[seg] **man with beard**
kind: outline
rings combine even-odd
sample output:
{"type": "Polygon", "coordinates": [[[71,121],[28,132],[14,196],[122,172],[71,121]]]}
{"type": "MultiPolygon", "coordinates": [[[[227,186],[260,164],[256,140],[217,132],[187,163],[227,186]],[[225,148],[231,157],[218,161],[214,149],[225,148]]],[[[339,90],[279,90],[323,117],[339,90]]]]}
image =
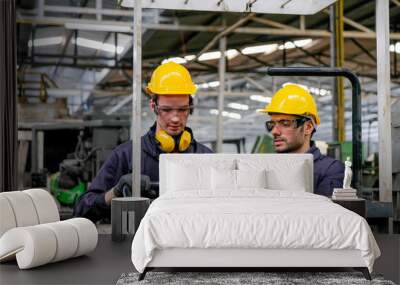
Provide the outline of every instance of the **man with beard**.
{"type": "Polygon", "coordinates": [[[344,167],[343,163],[330,157],[322,155],[312,139],[313,134],[316,132],[316,126],[320,124],[320,119],[318,115],[316,104],[312,96],[307,90],[300,86],[295,84],[285,84],[273,97],[270,104],[258,111],[269,114],[271,118],[266,123],[266,129],[273,137],[274,148],[277,153],[311,153],[314,158],[314,193],[326,196],[332,196],[333,189],[342,187],[344,175],[344,167]]]}
{"type": "MultiPolygon", "coordinates": [[[[159,182],[159,155],[163,153],[212,153],[210,149],[195,140],[191,129],[185,126],[189,117],[193,110],[193,97],[197,89],[187,69],[182,65],[172,62],[168,62],[156,68],[147,87],[147,91],[151,97],[150,107],[156,116],[156,121],[150,129],[141,139],[141,174],[149,177],[151,182],[159,182]]],[[[105,218],[110,218],[110,209],[111,201],[114,197],[131,196],[132,178],[132,142],[130,141],[115,148],[94,179],[88,191],[80,197],[75,206],[74,215],[84,217],[95,221],[105,218]]],[[[144,197],[155,198],[159,195],[153,191],[150,193],[141,193],[144,197]]]]}

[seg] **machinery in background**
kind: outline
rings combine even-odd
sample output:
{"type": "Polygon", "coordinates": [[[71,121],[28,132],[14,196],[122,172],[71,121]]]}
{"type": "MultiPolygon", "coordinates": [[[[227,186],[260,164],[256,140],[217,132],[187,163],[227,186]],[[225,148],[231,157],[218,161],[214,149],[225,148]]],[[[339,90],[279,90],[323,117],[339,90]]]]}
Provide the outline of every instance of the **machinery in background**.
{"type": "Polygon", "coordinates": [[[106,119],[93,117],[86,120],[69,120],[50,123],[46,122],[38,123],[19,123],[18,133],[19,153],[19,189],[23,189],[35,187],[48,188],[55,197],[64,211],[72,214],[72,207],[79,196],[84,193],[104,162],[115,147],[129,139],[130,119],[106,119]]]}
{"type": "Polygon", "coordinates": [[[84,140],[84,132],[80,131],[77,144],[74,153],[70,154],[68,158],[62,161],[59,167],[59,172],[58,172],[50,176],[50,191],[59,202],[63,205],[74,205],[76,200],[86,191],[89,182],[93,175],[91,172],[94,154],[99,148],[92,148],[91,142],[88,140],[84,140]]]}
{"type": "MultiPolygon", "coordinates": [[[[346,158],[349,157],[351,158],[353,154],[352,147],[353,142],[348,141],[346,141],[341,143],[339,142],[332,142],[328,143],[327,155],[343,162],[346,161],[346,158]]],[[[364,159],[365,155],[365,146],[363,142],[362,144],[362,156],[364,159]]]]}
{"type": "MultiPolygon", "coordinates": [[[[246,153],[246,138],[242,137],[243,138],[239,138],[223,139],[223,142],[222,140],[224,152],[233,153],[246,153]]],[[[208,141],[201,141],[200,143],[204,144],[209,147],[215,152],[217,151],[217,142],[214,140],[210,140],[208,141]]]]}
{"type": "Polygon", "coordinates": [[[266,135],[257,136],[256,140],[251,151],[251,153],[275,153],[273,145],[273,138],[268,134],[264,134],[266,135]]]}

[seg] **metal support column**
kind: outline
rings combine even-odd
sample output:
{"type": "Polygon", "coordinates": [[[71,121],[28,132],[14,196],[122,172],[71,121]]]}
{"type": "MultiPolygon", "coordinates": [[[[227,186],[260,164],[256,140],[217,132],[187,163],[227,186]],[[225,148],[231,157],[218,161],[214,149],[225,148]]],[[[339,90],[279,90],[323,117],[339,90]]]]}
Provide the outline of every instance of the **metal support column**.
{"type": "Polygon", "coordinates": [[[223,116],[224,102],[225,82],[226,60],[225,54],[226,50],[226,42],[227,40],[225,36],[220,39],[219,43],[220,53],[221,51],[221,56],[219,60],[219,83],[218,106],[218,110],[217,133],[217,153],[218,153],[222,152],[223,132],[223,116]]]}
{"type": "Polygon", "coordinates": [[[135,197],[140,197],[141,193],[140,188],[141,162],[141,93],[142,93],[141,89],[142,47],[141,43],[142,35],[142,15],[141,0],[135,0],[134,12],[133,51],[133,78],[132,110],[132,120],[131,127],[132,149],[132,195],[135,197]]]}
{"type": "MultiPolygon", "coordinates": [[[[335,67],[343,68],[344,62],[344,38],[343,34],[344,28],[344,19],[343,14],[344,0],[340,0],[335,4],[334,21],[334,32],[335,55],[335,67]]],[[[334,136],[337,141],[341,142],[345,142],[345,125],[344,112],[345,108],[344,101],[345,100],[343,77],[335,77],[335,89],[336,93],[334,93],[335,102],[336,110],[336,133],[334,136]]]]}
{"type": "Polygon", "coordinates": [[[380,0],[376,2],[376,14],[377,66],[377,89],[378,111],[378,124],[379,156],[379,200],[382,202],[392,202],[392,167],[391,122],[390,80],[390,62],[389,45],[390,41],[389,34],[390,30],[389,21],[389,0],[380,0]]]}
{"type": "MultiPolygon", "coordinates": [[[[331,34],[330,41],[330,67],[334,68],[335,66],[336,68],[336,44],[335,14],[335,4],[330,6],[329,12],[330,18],[330,30],[331,34]]],[[[331,93],[332,93],[334,105],[333,103],[332,107],[332,140],[334,141],[338,141],[337,124],[337,79],[336,77],[332,77],[331,88],[331,93]]]]}
{"type": "Polygon", "coordinates": [[[103,18],[101,17],[104,16],[100,13],[103,7],[102,2],[102,0],[96,0],[96,18],[98,21],[102,21],[103,18]]]}

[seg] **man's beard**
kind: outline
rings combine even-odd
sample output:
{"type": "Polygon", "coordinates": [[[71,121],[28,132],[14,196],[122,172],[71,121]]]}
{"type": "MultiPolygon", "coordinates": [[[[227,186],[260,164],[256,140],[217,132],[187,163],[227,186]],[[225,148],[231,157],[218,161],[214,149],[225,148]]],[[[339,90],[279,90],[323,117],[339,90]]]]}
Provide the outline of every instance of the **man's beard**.
{"type": "Polygon", "coordinates": [[[301,148],[302,144],[301,142],[296,141],[289,143],[288,142],[286,138],[281,137],[277,137],[273,139],[275,140],[278,139],[283,141],[286,144],[284,149],[276,149],[274,145],[274,148],[277,153],[291,153],[301,148]]]}

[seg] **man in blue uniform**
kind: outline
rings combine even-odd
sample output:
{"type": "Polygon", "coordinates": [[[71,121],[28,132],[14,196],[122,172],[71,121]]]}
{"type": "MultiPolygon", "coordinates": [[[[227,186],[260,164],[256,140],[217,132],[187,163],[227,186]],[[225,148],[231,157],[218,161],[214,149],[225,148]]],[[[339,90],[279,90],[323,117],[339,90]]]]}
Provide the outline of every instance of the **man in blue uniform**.
{"type": "MultiPolygon", "coordinates": [[[[210,149],[195,140],[191,129],[186,126],[187,120],[193,109],[193,102],[192,95],[196,92],[196,88],[187,69],[184,66],[170,62],[156,68],[146,89],[151,96],[150,107],[156,115],[156,121],[150,129],[141,139],[141,174],[149,177],[152,182],[159,182],[159,154],[164,153],[212,153],[210,149]]],[[[112,198],[127,195],[126,189],[130,190],[132,179],[132,142],[127,142],[115,148],[92,182],[88,191],[81,196],[75,205],[74,216],[85,217],[94,221],[110,217],[110,207],[112,198]]],[[[158,194],[141,193],[154,199],[158,194]]]]}
{"type": "Polygon", "coordinates": [[[274,139],[274,148],[277,153],[309,153],[313,154],[314,160],[314,193],[326,196],[332,196],[333,188],[341,188],[344,176],[344,167],[343,163],[330,157],[322,155],[311,139],[316,129],[316,125],[320,125],[320,119],[318,115],[316,104],[312,96],[307,90],[300,86],[295,84],[285,84],[283,88],[277,91],[273,97],[270,104],[263,109],[258,111],[270,114],[271,119],[266,122],[266,129],[270,132],[274,139]]]}

